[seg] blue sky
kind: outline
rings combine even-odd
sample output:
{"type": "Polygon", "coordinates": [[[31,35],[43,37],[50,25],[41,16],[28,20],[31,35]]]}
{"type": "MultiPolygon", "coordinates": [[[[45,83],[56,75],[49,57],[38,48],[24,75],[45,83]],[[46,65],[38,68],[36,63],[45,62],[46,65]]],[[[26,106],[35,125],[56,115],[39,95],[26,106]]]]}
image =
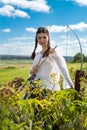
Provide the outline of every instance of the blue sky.
{"type": "MultiPolygon", "coordinates": [[[[56,44],[57,45],[57,49],[56,49],[58,53],[65,56],[66,55],[73,56],[77,53],[80,52],[80,47],[77,39],[73,33],[69,28],[67,30],[67,26],[69,26],[77,35],[80,41],[82,47],[82,51],[86,57],[87,55],[87,13],[86,15],[87,9],[87,0],[0,0],[0,54],[13,55],[31,55],[32,52],[34,47],[34,42],[36,29],[41,26],[43,26],[47,27],[50,32],[51,47],[52,46],[53,48],[56,44]]],[[[37,51],[39,51],[40,47],[38,45],[37,51]]]]}

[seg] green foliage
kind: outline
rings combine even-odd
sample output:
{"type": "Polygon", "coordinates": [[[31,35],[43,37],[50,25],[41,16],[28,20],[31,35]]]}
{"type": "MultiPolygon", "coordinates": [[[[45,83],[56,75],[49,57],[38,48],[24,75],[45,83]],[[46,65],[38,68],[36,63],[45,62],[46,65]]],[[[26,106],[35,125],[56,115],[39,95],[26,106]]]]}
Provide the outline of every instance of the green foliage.
{"type": "Polygon", "coordinates": [[[83,78],[82,76],[81,83],[81,90],[79,94],[75,89],[65,90],[60,90],[56,92],[52,92],[49,90],[43,87],[41,80],[35,81],[32,84],[28,82],[29,83],[24,84],[24,82],[23,78],[17,77],[12,80],[12,81],[5,84],[0,87],[0,130],[87,130],[87,92],[86,88],[87,84],[87,76],[86,72],[83,78]],[[27,91],[27,99],[25,100],[24,101],[23,96],[27,91]]]}
{"type": "MultiPolygon", "coordinates": [[[[5,82],[10,82],[12,80],[16,77],[23,77],[26,82],[26,78],[27,80],[29,69],[30,71],[31,64],[27,63],[30,61],[23,61],[25,60],[21,61],[23,63],[19,63],[21,62],[17,60],[12,60],[8,61],[8,60],[5,61],[1,60],[0,63],[0,84],[7,83],[5,82]]],[[[80,65],[81,67],[80,63],[67,63],[68,67],[70,70],[71,78],[73,74],[72,72],[72,68],[75,72],[75,70],[80,69],[80,65]]],[[[83,68],[82,66],[83,70],[85,70],[86,72],[87,68],[87,62],[86,62],[84,63],[83,64],[83,68]]]]}
{"type": "MultiPolygon", "coordinates": [[[[87,63],[84,63],[83,66],[85,72],[84,76],[80,79],[80,83],[81,87],[79,94],[76,90],[69,89],[71,90],[60,90],[54,93],[49,90],[45,88],[43,88],[42,82],[41,80],[35,81],[31,84],[26,82],[27,76],[27,74],[29,66],[24,67],[24,66],[9,67],[1,68],[0,71],[0,84],[1,82],[0,89],[0,130],[87,130],[87,69],[86,65],[87,63]],[[27,98],[25,101],[23,98],[26,92],[27,94],[27,98]],[[2,85],[1,80],[5,81],[2,85]],[[25,78],[21,78],[21,76],[23,77],[25,78]]],[[[75,73],[76,69],[78,69],[80,65],[79,63],[68,63],[69,70],[71,77],[74,83],[75,73]]],[[[55,88],[55,78],[53,75],[53,80],[52,84],[53,84],[55,88]]],[[[60,83],[62,86],[62,79],[60,83]]]]}
{"type": "Polygon", "coordinates": [[[85,58],[84,54],[78,53],[74,56],[73,62],[81,62],[81,59],[83,59],[83,61],[86,61],[86,56],[85,58]]]}

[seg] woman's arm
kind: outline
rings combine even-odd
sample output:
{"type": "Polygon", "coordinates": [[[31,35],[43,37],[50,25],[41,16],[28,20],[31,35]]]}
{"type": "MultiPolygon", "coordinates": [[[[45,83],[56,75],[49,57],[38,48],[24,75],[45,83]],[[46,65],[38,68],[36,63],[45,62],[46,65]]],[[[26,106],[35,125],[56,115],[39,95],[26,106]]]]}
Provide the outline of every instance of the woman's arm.
{"type": "Polygon", "coordinates": [[[30,71],[30,74],[36,74],[37,73],[39,68],[37,64],[35,67],[34,65],[30,71]]]}
{"type": "Polygon", "coordinates": [[[67,82],[70,87],[73,88],[74,88],[74,86],[70,77],[67,66],[66,67],[66,62],[64,58],[63,57],[59,55],[55,52],[53,55],[52,55],[56,62],[58,66],[63,77],[67,82]]]}
{"type": "Polygon", "coordinates": [[[38,65],[38,63],[40,59],[41,58],[40,53],[37,53],[33,61],[33,63],[31,69],[29,73],[32,75],[32,74],[36,74],[39,68],[38,65]]]}

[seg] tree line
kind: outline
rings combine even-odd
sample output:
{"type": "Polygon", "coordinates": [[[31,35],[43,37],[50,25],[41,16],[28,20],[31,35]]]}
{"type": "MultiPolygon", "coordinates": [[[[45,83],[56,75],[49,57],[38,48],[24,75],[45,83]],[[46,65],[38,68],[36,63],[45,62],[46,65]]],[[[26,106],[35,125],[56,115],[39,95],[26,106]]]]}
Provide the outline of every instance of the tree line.
{"type": "Polygon", "coordinates": [[[81,62],[81,56],[83,60],[83,62],[87,62],[87,55],[86,57],[83,53],[82,55],[80,52],[76,54],[73,58],[73,62],[81,62]]]}

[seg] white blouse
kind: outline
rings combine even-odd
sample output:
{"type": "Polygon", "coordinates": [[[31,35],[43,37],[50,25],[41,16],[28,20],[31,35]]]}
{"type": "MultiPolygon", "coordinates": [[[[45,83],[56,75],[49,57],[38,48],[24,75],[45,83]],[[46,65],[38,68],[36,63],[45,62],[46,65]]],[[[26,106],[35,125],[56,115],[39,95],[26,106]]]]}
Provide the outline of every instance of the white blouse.
{"type": "Polygon", "coordinates": [[[63,89],[67,89],[71,87],[69,86],[74,86],[70,77],[69,74],[66,64],[65,59],[61,56],[56,53],[56,52],[52,54],[49,55],[45,61],[44,62],[45,57],[43,58],[40,52],[38,52],[35,57],[33,63],[32,67],[35,66],[39,63],[39,66],[42,62],[42,65],[40,66],[35,78],[35,80],[41,79],[43,82],[42,81],[43,86],[53,91],[55,91],[60,90],[60,86],[59,84],[60,78],[60,74],[62,75],[63,79],[63,89]],[[54,75],[55,76],[54,80],[51,75],[54,75]]]}

